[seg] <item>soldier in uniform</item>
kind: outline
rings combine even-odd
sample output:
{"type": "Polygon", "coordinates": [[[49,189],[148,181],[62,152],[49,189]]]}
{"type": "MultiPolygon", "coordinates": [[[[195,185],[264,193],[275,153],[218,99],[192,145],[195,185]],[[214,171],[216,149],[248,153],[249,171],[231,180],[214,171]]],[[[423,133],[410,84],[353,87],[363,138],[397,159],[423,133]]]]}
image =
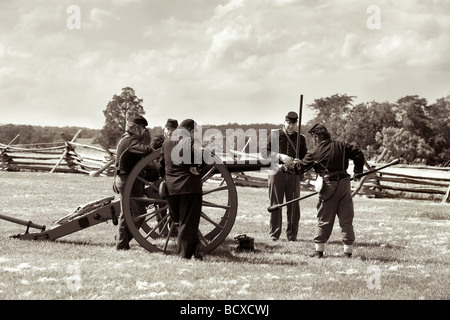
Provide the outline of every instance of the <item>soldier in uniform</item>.
{"type": "Polygon", "coordinates": [[[193,255],[196,259],[202,259],[201,245],[198,235],[198,230],[202,207],[202,186],[201,175],[191,173],[190,168],[200,161],[203,162],[202,159],[196,159],[197,155],[202,155],[200,147],[202,143],[194,141],[194,133],[197,125],[193,119],[187,119],[182,121],[179,127],[173,134],[171,138],[165,140],[161,149],[160,170],[160,175],[165,178],[168,193],[167,198],[169,208],[176,222],[178,222],[177,254],[183,258],[191,259],[193,255]]]}
{"type": "MultiPolygon", "coordinates": [[[[142,116],[138,116],[127,122],[126,131],[118,142],[115,167],[114,187],[116,192],[122,197],[124,187],[129,174],[137,163],[146,155],[153,151],[150,145],[150,134],[146,127],[148,124],[147,120],[142,116]]],[[[129,243],[133,238],[126,224],[123,214],[121,212],[118,222],[118,231],[115,238],[117,250],[127,250],[130,248],[129,243]]],[[[143,203],[132,201],[130,204],[133,217],[143,214],[146,210],[143,203]]],[[[142,196],[144,193],[144,185],[140,180],[136,180],[131,191],[131,196],[142,196]]]]}
{"type": "MultiPolygon", "coordinates": [[[[275,158],[286,164],[291,163],[297,156],[297,147],[298,124],[298,114],[292,110],[285,117],[283,128],[275,130],[278,135],[279,146],[278,150],[272,150],[271,140],[273,141],[271,136],[268,137],[268,142],[267,147],[261,150],[261,156],[275,158]]],[[[300,176],[287,174],[279,170],[276,174],[269,175],[268,181],[270,205],[283,203],[284,198],[288,201],[299,197],[300,191],[300,176]]],[[[299,202],[295,202],[287,207],[287,221],[286,236],[289,241],[296,241],[297,237],[300,217],[300,206],[299,202]]],[[[274,241],[278,240],[282,232],[282,208],[272,212],[271,211],[269,237],[274,241]]],[[[305,137],[301,133],[300,140],[300,149],[299,156],[301,160],[307,152],[307,149],[305,137]]],[[[271,135],[276,134],[272,130],[271,135]]]]}
{"type": "Polygon", "coordinates": [[[319,123],[312,127],[309,131],[313,138],[315,143],[315,147],[312,151],[308,152],[302,160],[298,162],[293,162],[282,167],[282,172],[289,172],[295,174],[301,174],[313,168],[323,181],[323,185],[319,192],[319,198],[317,218],[317,223],[314,240],[315,244],[315,251],[312,257],[322,258],[326,243],[331,235],[336,215],[338,218],[342,233],[342,238],[344,254],[348,257],[352,257],[353,247],[355,236],[353,226],[354,211],[353,200],[351,193],[350,176],[347,172],[349,163],[349,159],[353,160],[354,166],[354,181],[359,180],[357,176],[363,172],[363,167],[365,162],[363,153],[358,147],[343,141],[331,140],[330,135],[326,127],[323,124],[319,123]]]}
{"type": "MultiPolygon", "coordinates": [[[[154,150],[160,149],[166,139],[170,139],[171,136],[174,130],[176,130],[178,126],[178,120],[169,118],[166,122],[163,134],[158,134],[152,139],[151,146],[154,150]]],[[[154,162],[147,167],[147,180],[153,182],[154,186],[159,188],[161,183],[163,180],[159,175],[159,161],[155,158],[154,162]]],[[[172,223],[167,226],[162,225],[158,228],[163,236],[167,236],[170,229],[172,223]]],[[[147,196],[152,198],[161,196],[156,192],[151,188],[147,188],[146,191],[147,196]]],[[[157,221],[159,222],[166,217],[167,211],[165,210],[157,214],[157,221]]],[[[176,227],[172,232],[171,236],[175,235],[177,231],[176,227]]]]}

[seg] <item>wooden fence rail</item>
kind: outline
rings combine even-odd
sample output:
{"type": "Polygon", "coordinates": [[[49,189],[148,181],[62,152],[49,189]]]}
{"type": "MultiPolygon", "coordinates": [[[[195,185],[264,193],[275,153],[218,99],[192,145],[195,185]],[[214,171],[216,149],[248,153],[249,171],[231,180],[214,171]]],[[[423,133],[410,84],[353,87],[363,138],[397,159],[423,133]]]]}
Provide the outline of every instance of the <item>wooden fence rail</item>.
{"type": "MultiPolygon", "coordinates": [[[[66,137],[63,145],[48,147],[25,147],[13,146],[12,143],[17,137],[7,145],[0,143],[0,170],[13,171],[40,171],[88,174],[92,176],[112,176],[114,172],[115,152],[104,147],[81,144],[75,142],[78,132],[70,142],[66,137]]],[[[354,186],[354,193],[378,197],[384,196],[388,193],[394,193],[399,197],[409,198],[415,194],[428,194],[432,196],[442,196],[442,203],[450,200],[450,168],[401,165],[397,165],[364,177],[359,185],[354,186]]],[[[260,174],[253,172],[232,173],[236,185],[252,187],[267,187],[267,174],[260,174]]],[[[305,174],[305,178],[302,183],[302,190],[314,190],[315,173],[310,171],[305,174]]],[[[367,170],[382,164],[366,163],[367,170]]],[[[352,172],[352,168],[348,168],[348,172],[352,172]]]]}
{"type": "Polygon", "coordinates": [[[7,171],[41,171],[71,173],[86,173],[94,176],[105,175],[109,176],[114,174],[114,164],[115,156],[113,151],[103,149],[95,146],[76,143],[73,138],[72,141],[65,141],[63,145],[45,148],[35,147],[24,147],[12,146],[11,143],[7,145],[0,143],[0,170],[7,171]]]}
{"type": "MultiPolygon", "coordinates": [[[[360,183],[354,183],[352,193],[374,197],[384,197],[393,195],[400,198],[408,198],[423,197],[423,194],[427,194],[433,197],[442,197],[442,202],[447,202],[450,197],[450,168],[432,167],[422,167],[403,165],[394,166],[385,170],[365,176],[360,183]]],[[[243,173],[233,174],[236,184],[240,186],[259,187],[267,187],[267,174],[249,173],[243,173]]],[[[302,190],[307,191],[313,191],[316,174],[311,170],[306,173],[302,183],[302,190]]],[[[367,170],[384,165],[374,163],[370,165],[367,162],[367,170]]],[[[352,173],[352,168],[348,168],[348,172],[352,173]]]]}

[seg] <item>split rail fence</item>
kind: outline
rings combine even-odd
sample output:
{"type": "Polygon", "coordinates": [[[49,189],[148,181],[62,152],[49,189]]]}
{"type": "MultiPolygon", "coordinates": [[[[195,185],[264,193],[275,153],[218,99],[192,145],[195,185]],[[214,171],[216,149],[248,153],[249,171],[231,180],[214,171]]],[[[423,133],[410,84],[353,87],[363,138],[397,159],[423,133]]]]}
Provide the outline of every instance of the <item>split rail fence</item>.
{"type": "MultiPolygon", "coordinates": [[[[427,198],[433,199],[441,198],[443,203],[449,201],[450,197],[450,167],[419,166],[400,164],[385,169],[376,173],[363,177],[354,192],[376,197],[383,197],[393,195],[402,198],[427,198]]],[[[374,164],[371,165],[376,168],[382,164],[374,164]]],[[[369,164],[365,164],[370,169],[369,164]]]]}
{"type": "MultiPolygon", "coordinates": [[[[7,145],[0,143],[0,171],[41,171],[71,173],[83,173],[92,176],[112,176],[114,172],[115,151],[102,147],[76,143],[80,131],[69,141],[63,134],[64,142],[59,145],[44,147],[40,145],[15,145],[11,144],[17,137],[7,145]]],[[[417,195],[442,198],[442,202],[448,202],[450,198],[450,167],[415,166],[405,165],[396,165],[379,172],[365,176],[360,183],[354,186],[353,193],[376,197],[380,197],[393,195],[397,197],[413,198],[417,195]]],[[[267,187],[267,174],[255,172],[238,172],[232,175],[237,186],[259,187],[267,187]]],[[[302,189],[313,190],[314,186],[315,174],[312,170],[306,173],[302,185],[302,189]]],[[[367,170],[383,164],[371,163],[366,163],[367,170]]],[[[352,172],[351,167],[347,172],[352,172]]]]}
{"type": "Polygon", "coordinates": [[[69,141],[63,133],[64,142],[59,145],[45,147],[42,145],[12,145],[11,141],[8,145],[0,143],[0,170],[9,171],[41,171],[69,173],[84,173],[93,176],[110,176],[114,174],[115,152],[104,147],[99,147],[75,142],[80,132],[79,130],[76,135],[69,141]]]}

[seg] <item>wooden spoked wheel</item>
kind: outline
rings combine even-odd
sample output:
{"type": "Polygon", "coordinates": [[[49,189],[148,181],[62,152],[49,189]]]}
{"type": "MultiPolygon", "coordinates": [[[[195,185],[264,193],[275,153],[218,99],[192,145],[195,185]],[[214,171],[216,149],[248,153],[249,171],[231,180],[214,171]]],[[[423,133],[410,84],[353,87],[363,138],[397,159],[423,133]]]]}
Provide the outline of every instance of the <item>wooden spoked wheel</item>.
{"type": "MultiPolygon", "coordinates": [[[[121,208],[129,230],[137,242],[150,252],[162,251],[166,253],[175,252],[177,240],[177,225],[171,218],[166,200],[161,199],[158,192],[161,179],[155,180],[155,176],[148,178],[148,172],[155,172],[155,164],[161,153],[157,150],[144,158],[133,168],[126,182],[121,201],[121,208]],[[135,196],[132,190],[135,185],[139,186],[140,190],[144,189],[143,195],[135,196]],[[134,212],[139,211],[140,215],[134,212]]],[[[215,163],[204,168],[202,174],[202,183],[203,195],[202,210],[199,228],[199,237],[202,244],[204,253],[210,252],[216,248],[226,239],[234,224],[237,212],[237,192],[232,178],[226,167],[219,159],[215,157],[215,163]]]]}

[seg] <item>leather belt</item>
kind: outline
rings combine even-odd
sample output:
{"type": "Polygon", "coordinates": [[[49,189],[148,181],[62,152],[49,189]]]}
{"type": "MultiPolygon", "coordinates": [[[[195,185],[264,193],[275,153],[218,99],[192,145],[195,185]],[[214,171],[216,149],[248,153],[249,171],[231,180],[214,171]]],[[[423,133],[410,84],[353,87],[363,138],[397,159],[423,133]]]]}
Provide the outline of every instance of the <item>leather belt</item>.
{"type": "Polygon", "coordinates": [[[339,181],[343,179],[347,178],[350,176],[347,174],[340,174],[336,175],[327,177],[325,175],[325,179],[329,181],[339,181]]]}
{"type": "Polygon", "coordinates": [[[324,180],[327,181],[339,181],[346,178],[350,176],[346,171],[336,171],[338,172],[334,172],[327,174],[324,175],[324,180]]]}

